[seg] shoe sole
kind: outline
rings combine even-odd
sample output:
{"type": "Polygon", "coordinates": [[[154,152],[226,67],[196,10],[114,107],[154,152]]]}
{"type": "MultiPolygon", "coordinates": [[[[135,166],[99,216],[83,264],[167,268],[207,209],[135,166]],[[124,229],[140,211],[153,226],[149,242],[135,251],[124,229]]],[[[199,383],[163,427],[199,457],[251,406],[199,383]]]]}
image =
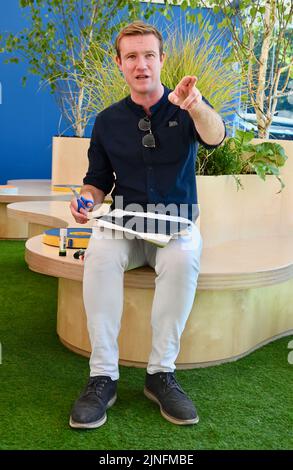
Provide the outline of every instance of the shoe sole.
{"type": "Polygon", "coordinates": [[[161,414],[166,420],[174,424],[181,425],[189,425],[196,424],[200,421],[198,416],[195,418],[187,420],[179,419],[169,415],[162,407],[161,403],[160,402],[155,395],[153,395],[145,386],[144,391],[144,395],[149,399],[159,405],[161,414]]]}
{"type": "MultiPolygon", "coordinates": [[[[69,424],[71,428],[78,429],[92,429],[97,428],[103,425],[107,420],[107,415],[105,411],[105,414],[97,421],[89,423],[82,423],[76,422],[73,420],[71,416],[70,417],[69,424]]],[[[116,401],[117,397],[117,393],[108,403],[106,407],[106,409],[111,408],[109,407],[113,406],[116,401]]]]}

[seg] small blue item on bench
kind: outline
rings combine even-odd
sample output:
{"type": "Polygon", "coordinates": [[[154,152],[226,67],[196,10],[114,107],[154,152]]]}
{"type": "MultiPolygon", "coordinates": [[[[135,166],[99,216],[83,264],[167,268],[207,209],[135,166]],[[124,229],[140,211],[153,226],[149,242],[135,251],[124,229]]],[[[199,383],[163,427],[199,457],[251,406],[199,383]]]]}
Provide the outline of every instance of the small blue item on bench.
{"type": "MultiPolygon", "coordinates": [[[[92,228],[82,228],[76,227],[74,228],[67,228],[67,248],[71,248],[78,249],[87,248],[92,231],[92,228]]],[[[59,247],[60,229],[56,228],[47,230],[43,233],[42,242],[47,245],[59,247]]]]}

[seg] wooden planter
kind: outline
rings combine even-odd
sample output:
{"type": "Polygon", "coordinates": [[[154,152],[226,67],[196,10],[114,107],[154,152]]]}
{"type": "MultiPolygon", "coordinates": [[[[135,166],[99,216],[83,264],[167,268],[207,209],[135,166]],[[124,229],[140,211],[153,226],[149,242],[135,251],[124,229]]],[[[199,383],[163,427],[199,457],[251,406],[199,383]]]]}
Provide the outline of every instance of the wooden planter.
{"type": "Polygon", "coordinates": [[[293,200],[293,141],[278,141],[285,149],[288,159],[281,172],[285,187],[279,194],[280,184],[274,176],[267,175],[265,182],[256,175],[239,175],[244,189],[237,190],[235,179],[231,175],[215,176],[197,176],[198,197],[200,205],[200,230],[206,247],[213,246],[231,240],[247,240],[264,237],[275,236],[285,236],[293,233],[293,212],[292,208],[293,200]]]}
{"type": "Polygon", "coordinates": [[[90,140],[89,138],[67,137],[53,137],[52,150],[52,186],[59,185],[82,185],[84,177],[88,168],[88,162],[87,153],[89,146],[90,140]]]}

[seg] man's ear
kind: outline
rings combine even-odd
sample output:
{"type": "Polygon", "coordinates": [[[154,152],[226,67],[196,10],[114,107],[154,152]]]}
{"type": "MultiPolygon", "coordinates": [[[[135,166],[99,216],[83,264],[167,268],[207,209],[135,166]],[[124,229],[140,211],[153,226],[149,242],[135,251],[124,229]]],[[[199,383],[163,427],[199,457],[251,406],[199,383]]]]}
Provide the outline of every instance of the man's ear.
{"type": "Polygon", "coordinates": [[[116,63],[120,70],[121,71],[122,71],[121,66],[122,68],[121,59],[119,58],[120,57],[116,55],[115,60],[116,63]]]}
{"type": "Polygon", "coordinates": [[[165,52],[164,51],[160,57],[161,67],[163,66],[166,56],[165,52]]]}

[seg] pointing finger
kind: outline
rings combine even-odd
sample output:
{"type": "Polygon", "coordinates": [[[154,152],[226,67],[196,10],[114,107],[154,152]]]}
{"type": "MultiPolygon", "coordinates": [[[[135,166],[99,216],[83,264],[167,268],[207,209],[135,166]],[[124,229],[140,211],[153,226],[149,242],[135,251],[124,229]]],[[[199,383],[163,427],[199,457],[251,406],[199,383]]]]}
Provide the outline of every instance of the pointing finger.
{"type": "Polygon", "coordinates": [[[193,87],[194,87],[197,82],[197,77],[193,76],[189,76],[188,79],[189,77],[188,83],[186,83],[186,85],[190,91],[193,87]]]}
{"type": "Polygon", "coordinates": [[[181,81],[179,84],[180,85],[189,88],[189,89],[193,87],[197,81],[197,77],[193,76],[185,76],[181,81]]]}

